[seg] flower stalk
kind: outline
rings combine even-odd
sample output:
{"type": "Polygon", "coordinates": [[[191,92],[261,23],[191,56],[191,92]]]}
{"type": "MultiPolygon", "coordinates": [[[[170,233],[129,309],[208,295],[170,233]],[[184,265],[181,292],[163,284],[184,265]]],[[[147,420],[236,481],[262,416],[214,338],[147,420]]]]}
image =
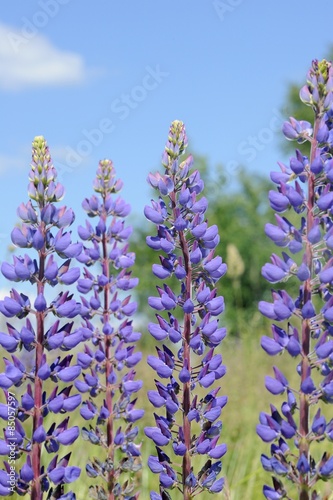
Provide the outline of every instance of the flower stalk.
{"type": "MultiPolygon", "coordinates": [[[[0,302],[0,312],[7,318],[16,318],[26,323],[20,328],[7,323],[8,333],[0,333],[0,345],[12,355],[12,361],[4,357],[5,372],[0,375],[0,385],[7,399],[8,410],[12,410],[15,402],[15,428],[5,429],[4,438],[0,443],[2,450],[11,450],[10,458],[14,461],[21,461],[21,469],[15,471],[15,488],[8,461],[4,461],[5,470],[1,471],[1,496],[29,494],[32,500],[41,500],[44,494],[57,499],[65,492],[65,483],[71,483],[80,476],[80,468],[68,465],[71,452],[58,461],[58,451],[61,445],[71,445],[78,436],[78,426],[68,427],[69,417],[59,421],[47,415],[72,411],[80,404],[81,399],[79,395],[70,396],[72,386],[68,384],[75,377],[78,367],[71,365],[72,355],[60,356],[52,362],[54,350],[61,346],[63,350],[69,350],[66,344],[71,335],[72,323],[61,325],[58,319],[47,329],[52,316],[59,318],[72,318],[78,314],[80,307],[68,293],[61,292],[48,306],[46,296],[47,288],[62,284],[69,285],[75,282],[80,273],[78,268],[70,267],[71,258],[81,253],[81,244],[72,244],[70,234],[63,231],[75,221],[73,211],[64,207],[56,208],[55,204],[62,198],[64,190],[62,185],[56,181],[56,174],[45,139],[39,135],[32,143],[32,159],[28,190],[30,199],[27,204],[21,204],[18,209],[18,215],[22,221],[21,226],[14,229],[11,236],[14,245],[36,255],[34,259],[27,254],[13,257],[13,264],[3,262],[0,270],[7,280],[35,285],[36,295],[32,304],[28,296],[13,289],[10,295],[0,302]],[[58,267],[55,257],[60,257],[64,262],[58,267]],[[55,454],[50,462],[44,458],[49,454],[55,454]],[[51,392],[47,393],[51,382],[54,386],[51,392]],[[63,381],[67,386],[61,389],[63,381]],[[20,357],[14,356],[15,351],[20,357]]],[[[73,498],[70,490],[65,498],[73,498]]]]}
{"type": "Polygon", "coordinates": [[[321,460],[316,462],[311,451],[314,442],[332,439],[333,418],[327,424],[322,412],[323,403],[333,403],[332,381],[333,376],[332,363],[333,342],[330,338],[332,334],[332,263],[332,244],[330,240],[333,224],[332,216],[333,196],[332,156],[333,74],[331,63],[314,61],[308,75],[307,84],[299,91],[302,101],[313,108],[314,114],[313,126],[308,122],[291,119],[283,125],[283,131],[287,139],[301,143],[308,141],[311,146],[309,158],[297,149],[288,166],[280,164],[281,172],[272,172],[271,178],[277,185],[277,192],[270,191],[269,198],[272,207],[276,212],[277,226],[266,224],[265,232],[279,247],[288,248],[290,255],[284,251],[281,258],[273,253],[270,263],[263,267],[262,274],[271,284],[292,279],[300,283],[298,296],[294,299],[284,290],[273,290],[273,303],[261,301],[258,308],[266,317],[279,322],[288,321],[287,328],[272,324],[272,338],[264,336],[260,342],[265,351],[272,356],[286,351],[299,361],[297,368],[300,379],[300,388],[290,387],[289,382],[278,368],[274,367],[275,378],[266,377],[266,388],[273,394],[287,394],[287,400],[281,405],[281,414],[272,404],[271,415],[262,412],[257,431],[264,442],[271,442],[271,458],[262,455],[263,467],[274,474],[272,487],[264,486],[264,494],[268,499],[289,498],[286,484],[281,480],[284,476],[297,486],[299,499],[306,500],[318,497],[317,483],[321,480],[326,481],[333,476],[333,460],[329,453],[324,451],[321,460]],[[278,215],[292,209],[300,219],[298,224],[278,215]],[[297,453],[293,453],[287,444],[288,439],[294,439],[297,453]]]}
{"type": "Polygon", "coordinates": [[[133,330],[132,321],[137,305],[127,293],[138,285],[138,279],[131,276],[131,268],[135,261],[135,254],[129,251],[129,238],[132,231],[131,227],[125,225],[125,219],[130,211],[130,206],[119,197],[115,198],[122,186],[122,181],[115,178],[115,170],[110,160],[102,160],[99,164],[94,184],[95,195],[84,200],[82,205],[90,220],[96,218],[95,228],[87,219],[85,227],[79,226],[79,235],[84,244],[84,249],[78,260],[85,265],[83,276],[78,282],[78,291],[83,294],[81,315],[84,321],[81,327],[90,332],[85,345],[85,353],[78,354],[78,362],[81,366],[83,379],[76,381],[76,388],[86,396],[80,411],[84,420],[91,422],[89,429],[84,427],[82,432],[83,438],[95,446],[100,446],[104,452],[104,460],[90,458],[85,468],[88,476],[96,479],[89,489],[91,498],[112,500],[138,497],[137,486],[141,462],[140,444],[135,443],[138,433],[138,428],[135,424],[144,414],[143,410],[136,409],[137,394],[142,385],[141,381],[135,379],[135,367],[141,359],[142,355],[139,351],[135,351],[135,344],[140,338],[141,334],[133,330]]]}
{"type": "Polygon", "coordinates": [[[224,311],[224,298],[217,295],[216,282],[226,273],[226,267],[220,256],[213,256],[219,239],[216,225],[209,227],[205,215],[208,203],[205,197],[200,197],[204,186],[198,170],[191,170],[193,161],[191,155],[182,162],[180,158],[187,148],[187,139],[184,124],[175,120],[171,125],[168,139],[162,161],[165,171],[164,176],[159,173],[149,175],[148,182],[158,193],[158,200],[152,200],[152,206],[146,206],[144,212],[147,219],[156,225],[157,235],[147,237],[147,245],[154,250],[161,252],[159,256],[160,264],[154,264],[152,269],[155,276],[164,282],[162,286],[157,286],[158,296],[148,298],[149,305],[156,311],[157,322],[148,324],[148,330],[157,341],[164,341],[162,348],[156,346],[157,356],[148,355],[147,362],[166,383],[155,380],[156,391],[148,391],[148,397],[154,408],[164,408],[165,415],[154,414],[155,426],[145,428],[145,433],[155,444],[157,455],[149,457],[148,464],[153,473],[159,474],[160,492],[151,492],[151,500],[171,499],[169,490],[178,489],[185,500],[190,500],[205,491],[215,493],[223,490],[224,478],[217,479],[223,463],[219,459],[226,453],[226,444],[218,444],[222,423],[219,419],[222,410],[228,399],[224,396],[216,396],[221,388],[215,388],[199,400],[197,392],[198,387],[208,388],[225,375],[225,368],[222,364],[222,355],[215,353],[226,333],[225,328],[219,328],[217,317],[224,311]],[[196,456],[208,455],[204,466],[196,471],[196,456]],[[181,464],[176,466],[178,456],[182,458],[181,464]],[[178,344],[177,355],[172,349],[178,344]],[[170,285],[164,281],[170,278],[170,285]],[[166,452],[161,448],[168,446],[166,452]]]}

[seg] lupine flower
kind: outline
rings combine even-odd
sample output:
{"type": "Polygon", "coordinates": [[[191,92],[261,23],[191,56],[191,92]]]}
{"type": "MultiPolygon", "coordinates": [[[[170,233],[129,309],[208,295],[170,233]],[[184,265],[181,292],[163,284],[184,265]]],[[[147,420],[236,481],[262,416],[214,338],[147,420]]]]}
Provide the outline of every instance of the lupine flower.
{"type": "Polygon", "coordinates": [[[65,339],[71,336],[72,322],[61,324],[59,319],[49,325],[52,316],[72,318],[80,312],[80,306],[68,292],[62,292],[49,304],[46,298],[47,287],[51,288],[58,284],[73,284],[80,275],[79,268],[71,266],[71,258],[81,252],[83,245],[71,243],[71,235],[67,228],[74,220],[73,211],[65,207],[57,208],[56,203],[63,197],[64,187],[56,181],[56,171],[53,166],[46,141],[43,137],[35,137],[32,146],[32,159],[28,190],[30,200],[20,205],[17,212],[23,224],[13,230],[11,236],[13,244],[22,249],[27,249],[28,254],[13,256],[13,264],[2,262],[1,271],[5,278],[16,283],[28,282],[35,287],[35,296],[29,291],[29,297],[13,288],[9,296],[0,301],[0,311],[7,318],[17,318],[21,320],[21,327],[7,323],[7,333],[1,332],[0,345],[12,356],[4,357],[5,370],[0,376],[0,386],[10,409],[15,409],[15,428],[4,433],[3,447],[15,444],[15,457],[23,465],[16,472],[14,489],[9,488],[9,465],[5,459],[0,481],[0,496],[7,496],[14,491],[16,496],[28,494],[36,500],[41,500],[45,491],[49,498],[73,498],[71,492],[64,496],[60,495],[64,484],[72,482],[80,476],[80,468],[68,465],[70,454],[59,460],[60,468],[56,466],[61,445],[69,445],[78,438],[78,427],[68,427],[69,417],[57,425],[53,416],[47,418],[48,413],[55,414],[73,411],[81,402],[81,395],[70,395],[73,381],[81,371],[81,367],[71,363],[73,355],[59,356],[55,361],[52,351],[63,345],[65,339]],[[16,388],[21,387],[21,397],[16,396],[16,388]],[[53,383],[53,388],[49,394],[45,390],[53,383]],[[29,352],[29,357],[19,354],[22,349],[22,354],[29,352]],[[29,359],[29,367],[24,363],[29,359]],[[47,456],[56,454],[52,459],[47,456]],[[49,326],[46,330],[46,319],[49,326]]]}
{"type": "Polygon", "coordinates": [[[163,342],[162,347],[156,347],[157,356],[149,355],[147,361],[163,382],[156,380],[156,390],[149,391],[148,397],[153,406],[164,411],[164,415],[154,413],[154,425],[145,428],[145,434],[155,443],[157,455],[149,457],[148,464],[152,472],[159,474],[160,493],[151,492],[151,500],[172,498],[167,492],[174,488],[181,490],[184,500],[205,491],[215,493],[223,489],[224,479],[217,479],[221,469],[221,457],[226,453],[226,446],[218,443],[222,424],[220,420],[221,410],[226,403],[226,397],[217,396],[220,388],[213,389],[199,400],[195,392],[200,386],[205,389],[211,386],[225,374],[222,356],[215,352],[225,335],[225,329],[220,327],[218,317],[224,310],[224,298],[217,295],[216,283],[227,271],[221,257],[213,255],[219,240],[217,226],[209,226],[205,214],[208,205],[205,197],[200,195],[205,187],[198,171],[192,169],[192,156],[180,162],[180,156],[185,152],[187,140],[183,122],[175,121],[171,125],[168,139],[162,159],[165,173],[149,174],[148,182],[159,194],[144,211],[146,218],[156,225],[157,235],[147,237],[147,245],[159,253],[159,264],[154,264],[152,270],[155,277],[163,281],[174,275],[178,284],[174,286],[165,283],[156,287],[157,295],[149,297],[148,303],[156,312],[156,322],[148,324],[148,330],[155,339],[163,342]],[[193,458],[195,454],[206,455],[207,459],[201,470],[193,471],[193,458]],[[199,424],[197,434],[191,429],[193,420],[199,424]],[[176,465],[179,461],[181,456],[181,467],[176,465]],[[197,354],[200,360],[193,361],[197,354]]]}
{"type": "Polygon", "coordinates": [[[272,337],[264,336],[260,342],[263,348],[271,357],[286,351],[298,361],[297,371],[300,376],[299,387],[290,387],[287,379],[278,368],[274,366],[274,377],[266,376],[265,386],[273,395],[284,394],[289,398],[281,404],[281,413],[271,404],[271,414],[261,413],[257,433],[264,442],[271,443],[271,458],[262,454],[262,466],[273,475],[273,487],[265,485],[262,491],[267,499],[289,498],[284,477],[297,485],[300,499],[318,498],[315,486],[320,479],[326,480],[332,476],[331,457],[326,451],[321,461],[315,461],[312,450],[313,442],[331,440],[331,421],[327,421],[323,413],[324,404],[332,403],[333,358],[332,325],[333,320],[332,271],[333,267],[332,248],[333,221],[332,217],[333,195],[332,175],[333,99],[333,69],[330,62],[314,60],[308,75],[307,84],[301,89],[300,96],[303,102],[312,107],[315,116],[313,124],[291,118],[282,128],[287,139],[299,142],[309,141],[311,145],[310,157],[305,156],[297,149],[294,157],[290,161],[290,169],[282,165],[282,174],[272,173],[271,178],[277,185],[277,191],[270,191],[269,198],[272,208],[279,213],[292,209],[297,214],[302,214],[298,224],[276,214],[277,226],[266,224],[265,233],[279,246],[288,249],[290,253],[283,252],[281,258],[273,253],[272,263],[263,265],[262,274],[271,283],[294,279],[299,285],[299,295],[293,298],[284,290],[272,290],[273,302],[259,302],[259,308],[263,315],[281,324],[272,324],[272,337]],[[285,441],[292,440],[288,447],[285,441]],[[287,327],[282,323],[288,320],[287,327]]]}
{"type": "Polygon", "coordinates": [[[105,459],[93,459],[93,452],[89,456],[86,471],[89,477],[99,479],[99,484],[92,486],[96,498],[138,498],[134,492],[137,474],[141,467],[140,444],[134,443],[139,431],[136,423],[143,415],[143,410],[136,408],[137,394],[143,383],[135,378],[135,368],[142,356],[132,344],[141,338],[139,333],[133,331],[133,323],[131,318],[137,307],[129,294],[138,282],[137,278],[132,277],[130,269],[135,261],[135,254],[130,250],[128,242],[132,229],[124,224],[130,208],[121,198],[115,196],[122,187],[122,182],[115,178],[115,170],[111,161],[104,160],[99,163],[94,184],[95,195],[84,200],[82,205],[89,217],[97,219],[95,227],[88,221],[77,229],[84,243],[83,252],[76,258],[85,265],[83,278],[79,279],[77,289],[83,294],[81,315],[84,319],[82,330],[86,340],[84,353],[80,352],[77,356],[77,364],[82,372],[82,378],[76,380],[75,387],[85,396],[80,412],[83,419],[90,422],[90,430],[83,428],[82,437],[91,444],[100,446],[104,449],[105,459]],[[96,268],[95,275],[92,268],[94,264],[96,268]]]}

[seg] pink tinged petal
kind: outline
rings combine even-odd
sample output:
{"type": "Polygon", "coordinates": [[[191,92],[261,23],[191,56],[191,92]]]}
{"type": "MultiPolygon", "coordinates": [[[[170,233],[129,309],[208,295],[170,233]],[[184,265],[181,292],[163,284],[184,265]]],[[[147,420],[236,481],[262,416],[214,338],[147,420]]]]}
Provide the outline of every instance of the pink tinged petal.
{"type": "Polygon", "coordinates": [[[79,435],[79,426],[75,426],[71,428],[63,431],[58,435],[56,437],[57,441],[64,445],[68,445],[72,444],[78,437],[79,435]]]}

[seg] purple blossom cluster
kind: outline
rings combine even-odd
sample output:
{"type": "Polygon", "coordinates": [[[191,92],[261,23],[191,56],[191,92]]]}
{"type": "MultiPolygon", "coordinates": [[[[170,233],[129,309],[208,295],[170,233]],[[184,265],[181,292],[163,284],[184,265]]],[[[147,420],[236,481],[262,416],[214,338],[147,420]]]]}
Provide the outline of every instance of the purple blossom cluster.
{"type": "Polygon", "coordinates": [[[333,457],[330,451],[331,443],[318,459],[312,450],[317,442],[333,441],[333,418],[325,418],[323,407],[333,403],[333,186],[333,70],[331,62],[314,60],[308,75],[306,84],[300,91],[300,99],[314,110],[314,124],[292,118],[284,124],[283,131],[287,139],[310,143],[311,148],[309,158],[297,148],[288,165],[280,164],[281,172],[271,172],[271,178],[278,190],[269,192],[269,201],[276,214],[276,224],[267,224],[265,230],[268,237],[279,247],[286,249],[280,257],[273,253],[270,263],[263,265],[262,272],[264,278],[274,284],[292,279],[298,283],[298,295],[292,298],[285,289],[272,291],[272,302],[263,301],[258,304],[262,314],[278,324],[272,324],[272,335],[262,337],[261,346],[271,356],[286,352],[297,361],[297,371],[300,377],[299,387],[291,387],[286,377],[278,368],[274,366],[274,377],[267,376],[265,383],[267,390],[274,395],[286,395],[280,411],[272,404],[269,413],[261,413],[257,432],[264,442],[271,443],[270,456],[261,455],[262,466],[273,475],[273,486],[264,486],[263,493],[267,499],[290,498],[285,478],[297,485],[300,500],[319,499],[318,481],[328,481],[333,476],[333,457]],[[282,214],[291,209],[296,215],[290,220],[282,214]]]}
{"type": "Polygon", "coordinates": [[[93,226],[88,219],[85,226],[79,226],[78,231],[84,246],[77,260],[84,265],[83,277],[78,280],[77,289],[82,295],[81,315],[84,321],[77,334],[85,337],[84,350],[77,354],[77,363],[81,370],[80,376],[75,380],[75,387],[84,397],[80,412],[82,418],[89,423],[89,427],[83,426],[82,437],[91,445],[103,447],[105,458],[92,459],[86,466],[86,471],[89,477],[99,479],[90,488],[91,497],[98,499],[134,499],[138,497],[134,492],[135,486],[135,475],[141,468],[141,458],[140,445],[136,443],[139,430],[136,424],[145,411],[136,408],[137,394],[142,386],[142,381],[135,379],[135,368],[142,358],[141,352],[135,350],[135,344],[140,338],[141,334],[134,331],[132,321],[137,305],[128,294],[138,285],[138,279],[131,276],[131,269],[135,261],[135,254],[129,250],[129,238],[133,229],[126,225],[125,219],[130,211],[130,206],[120,197],[113,197],[121,190],[122,182],[116,179],[113,165],[110,160],[103,160],[99,164],[94,184],[95,194],[81,204],[91,220],[93,217],[97,223],[93,226]]]}
{"type": "Polygon", "coordinates": [[[156,287],[157,295],[149,297],[148,302],[156,313],[156,322],[149,323],[148,330],[155,340],[162,342],[161,347],[156,346],[156,355],[149,355],[147,361],[159,378],[155,380],[156,390],[148,390],[148,397],[154,408],[163,410],[163,414],[155,412],[153,425],[145,428],[145,435],[152,440],[156,448],[156,454],[149,457],[148,464],[151,471],[159,476],[160,492],[151,492],[151,500],[171,500],[170,490],[177,489],[182,493],[182,498],[188,500],[204,492],[216,493],[222,490],[225,478],[218,478],[222,467],[221,457],[226,453],[226,445],[219,442],[222,425],[220,418],[222,409],[227,402],[227,397],[219,395],[220,387],[211,388],[215,382],[223,377],[226,371],[219,348],[227,330],[219,325],[219,315],[224,311],[224,298],[217,294],[216,283],[226,273],[226,265],[220,256],[215,256],[215,249],[219,242],[217,225],[209,226],[205,215],[208,205],[206,197],[200,195],[205,187],[198,170],[192,170],[193,160],[191,156],[181,161],[181,157],[186,150],[187,140],[184,124],[175,120],[171,125],[162,161],[165,170],[164,174],[149,174],[148,183],[158,192],[158,198],[144,209],[145,217],[156,226],[156,235],[147,237],[147,246],[159,253],[159,263],[152,266],[153,275],[164,283],[156,287]],[[199,470],[195,470],[195,457],[203,457],[199,470]]]}
{"type": "Polygon", "coordinates": [[[131,208],[117,195],[123,183],[115,178],[115,172],[111,160],[100,161],[94,185],[95,194],[82,202],[89,218],[96,218],[95,228],[87,219],[85,227],[80,226],[78,230],[82,243],[71,243],[71,232],[67,229],[74,221],[74,212],[66,207],[56,208],[56,204],[64,194],[63,186],[57,182],[48,147],[43,137],[36,137],[33,143],[32,160],[28,189],[30,200],[18,207],[18,214],[23,223],[12,231],[11,238],[16,247],[30,249],[22,256],[13,255],[13,263],[2,262],[1,271],[6,280],[35,285],[35,295],[30,291],[25,294],[13,288],[9,296],[0,301],[0,313],[8,319],[7,332],[0,332],[0,345],[9,355],[3,358],[4,372],[0,374],[0,385],[7,404],[0,403],[0,417],[8,423],[9,416],[13,425],[6,427],[0,443],[0,453],[4,458],[4,469],[0,471],[0,496],[29,495],[32,500],[50,499],[73,500],[77,497],[66,485],[76,480],[82,474],[78,465],[70,465],[71,452],[62,452],[62,446],[70,446],[80,437],[79,425],[70,426],[70,412],[80,413],[81,438],[103,451],[94,460],[90,445],[85,473],[95,481],[90,488],[90,496],[99,500],[108,499],[134,500],[139,496],[135,491],[138,471],[142,468],[140,446],[137,442],[139,430],[136,424],[144,412],[136,407],[137,395],[143,383],[135,378],[135,368],[143,355],[134,348],[141,335],[135,331],[131,322],[138,305],[131,299],[130,293],[139,281],[130,274],[136,255],[129,250],[129,238],[133,230],[124,221],[131,208]],[[76,284],[81,300],[77,301],[68,289],[76,284]],[[47,299],[55,286],[61,290],[54,299],[47,299]],[[72,259],[77,259],[78,266],[72,266],[72,259]],[[81,324],[74,322],[77,317],[81,318],[81,324]],[[20,469],[13,467],[13,463],[20,464],[20,469]]]}
{"type": "Polygon", "coordinates": [[[69,464],[71,452],[63,452],[61,447],[70,445],[79,437],[79,427],[70,425],[70,417],[62,415],[77,409],[81,402],[81,396],[72,392],[72,382],[81,370],[80,366],[72,364],[73,355],[69,353],[59,356],[59,349],[69,352],[71,348],[73,321],[66,321],[80,314],[81,306],[68,291],[62,291],[48,303],[46,296],[47,289],[60,285],[71,285],[79,278],[80,268],[71,266],[71,260],[81,253],[83,244],[71,243],[71,233],[67,229],[74,221],[73,211],[65,207],[57,208],[55,204],[63,197],[64,187],[56,181],[56,175],[46,142],[43,137],[36,137],[32,146],[32,159],[28,190],[30,201],[20,205],[17,212],[22,224],[11,232],[11,238],[14,245],[29,252],[13,258],[13,263],[2,262],[1,272],[7,280],[22,284],[28,282],[35,287],[35,295],[26,295],[12,287],[9,295],[0,301],[0,313],[8,319],[6,332],[0,332],[0,344],[9,354],[3,357],[4,372],[0,374],[0,386],[8,404],[0,404],[0,417],[7,422],[10,408],[15,418],[15,427],[6,428],[0,443],[0,453],[5,457],[11,456],[11,460],[21,459],[22,467],[14,472],[8,460],[4,459],[4,469],[0,471],[0,496],[8,496],[14,494],[13,482],[14,478],[16,495],[23,496],[28,493],[32,499],[41,499],[44,493],[50,498],[70,499],[75,498],[70,491],[64,494],[64,485],[72,482],[80,476],[80,468],[69,464]]]}

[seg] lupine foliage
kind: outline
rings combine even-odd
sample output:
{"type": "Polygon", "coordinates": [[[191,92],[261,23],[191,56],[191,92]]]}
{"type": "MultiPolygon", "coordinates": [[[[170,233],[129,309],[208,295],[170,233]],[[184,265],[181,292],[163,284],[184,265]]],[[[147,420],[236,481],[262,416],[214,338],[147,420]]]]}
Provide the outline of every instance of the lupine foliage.
{"type": "Polygon", "coordinates": [[[162,161],[165,171],[163,175],[159,173],[149,175],[148,182],[158,191],[158,200],[152,200],[151,206],[146,206],[144,212],[148,220],[156,224],[157,234],[147,238],[147,245],[159,253],[159,264],[153,264],[153,274],[164,283],[157,287],[157,296],[149,296],[148,303],[156,312],[156,322],[148,325],[149,332],[156,340],[164,342],[161,347],[156,347],[157,356],[149,355],[147,361],[162,381],[156,380],[156,391],[148,391],[148,397],[153,406],[164,410],[162,415],[154,413],[155,425],[145,428],[145,434],[156,444],[156,455],[149,457],[148,464],[152,472],[160,474],[160,493],[151,493],[151,500],[172,498],[167,490],[178,488],[186,500],[203,491],[218,492],[223,489],[224,478],[217,479],[223,465],[219,459],[226,453],[226,444],[218,444],[222,423],[219,418],[228,398],[218,395],[220,388],[215,387],[200,398],[198,391],[199,387],[207,389],[225,374],[221,353],[216,352],[226,334],[225,328],[219,326],[217,317],[224,311],[224,298],[218,295],[214,284],[226,273],[226,265],[220,256],[213,256],[219,240],[217,225],[209,226],[205,216],[208,204],[205,197],[201,196],[204,186],[198,170],[192,170],[193,160],[191,156],[180,162],[180,157],[185,151],[187,144],[186,132],[182,122],[174,121],[171,126],[162,161]],[[194,470],[193,457],[199,454],[208,457],[201,470],[194,470]],[[178,287],[171,289],[166,281],[172,274],[178,279],[178,287]],[[174,314],[176,310],[181,311],[182,320],[178,321],[174,314]]]}
{"type": "Polygon", "coordinates": [[[306,84],[300,91],[300,99],[313,109],[314,115],[313,123],[292,118],[284,124],[283,131],[287,139],[303,143],[308,140],[311,148],[309,157],[305,156],[297,149],[288,165],[280,164],[281,172],[271,172],[271,179],[277,186],[277,191],[269,191],[270,206],[276,211],[276,224],[267,224],[265,230],[268,237],[279,247],[287,249],[280,256],[273,254],[270,262],[263,266],[262,274],[271,283],[285,282],[289,279],[298,281],[299,289],[297,297],[291,297],[285,289],[272,290],[273,303],[261,301],[258,308],[267,317],[280,324],[272,323],[272,337],[264,336],[261,342],[263,348],[271,357],[286,351],[296,361],[300,382],[298,387],[290,387],[287,379],[278,368],[274,366],[274,377],[267,376],[265,386],[274,395],[286,394],[286,399],[279,410],[272,404],[269,413],[261,413],[257,431],[263,441],[272,443],[270,456],[262,455],[262,466],[273,474],[273,487],[265,486],[263,492],[267,499],[291,498],[288,494],[288,484],[283,477],[298,485],[299,498],[303,500],[320,498],[317,483],[333,477],[333,456],[329,451],[333,447],[324,443],[333,440],[333,422],[331,407],[325,412],[326,406],[333,403],[333,296],[332,292],[333,272],[333,103],[333,71],[331,63],[314,61],[308,75],[306,84]],[[298,224],[292,223],[282,214],[288,210],[294,211],[298,217],[298,224]],[[317,457],[315,444],[321,442],[320,453],[317,457]]]}
{"type": "MultiPolygon", "coordinates": [[[[0,410],[4,430],[0,445],[4,468],[0,472],[0,497],[76,500],[70,484],[80,477],[90,484],[89,495],[97,500],[136,500],[140,493],[141,450],[149,441],[156,449],[148,458],[148,470],[159,477],[159,491],[150,492],[151,500],[203,498],[226,490],[224,478],[220,476],[227,445],[220,441],[222,426],[221,413],[228,400],[218,385],[226,370],[222,363],[221,344],[227,329],[218,322],[225,303],[216,286],[228,268],[216,252],[220,240],[217,225],[208,223],[204,183],[190,156],[183,157],[188,143],[183,122],[173,121],[162,158],[163,172],[148,175],[148,182],[157,194],[143,213],[155,227],[155,233],[147,238],[148,251],[157,257],[151,269],[156,291],[148,298],[148,307],[154,311],[155,319],[147,324],[146,336],[157,343],[146,359],[155,374],[155,388],[145,393],[153,409],[148,427],[139,424],[144,412],[138,405],[143,383],[136,379],[136,369],[144,362],[136,344],[141,338],[133,323],[137,307],[131,296],[139,280],[131,275],[136,257],[130,246],[131,228],[125,223],[131,207],[117,195],[122,186],[109,159],[100,161],[93,186],[95,193],[81,203],[89,219],[77,231],[82,242],[72,242],[70,227],[75,220],[73,210],[57,206],[65,191],[58,181],[44,137],[33,140],[28,192],[30,200],[20,205],[17,212],[22,222],[12,231],[11,240],[23,255],[14,255],[12,263],[2,262],[1,273],[8,280],[21,285],[0,301],[0,312],[7,322],[6,332],[0,332],[0,344],[4,352],[0,386],[4,395],[0,410]],[[79,468],[78,446],[86,469],[79,468]]],[[[281,171],[270,174],[278,189],[268,192],[277,223],[265,225],[266,235],[284,251],[262,267],[262,274],[270,284],[283,283],[282,289],[272,289],[272,302],[260,301],[258,310],[273,322],[271,336],[262,337],[261,346],[272,357],[287,351],[299,374],[299,386],[291,386],[279,367],[273,366],[274,376],[266,376],[265,386],[272,395],[286,395],[280,410],[272,403],[269,413],[261,412],[257,432],[265,443],[271,443],[270,454],[261,456],[262,466],[273,475],[273,484],[262,488],[266,499],[292,498],[296,486],[299,500],[326,500],[319,488],[333,477],[333,420],[328,409],[333,399],[333,72],[331,63],[314,61],[299,96],[314,112],[314,121],[290,119],[282,128],[287,139],[311,145],[308,158],[298,148],[288,165],[279,164],[281,171]],[[282,215],[289,209],[293,217],[282,215]]]]}

